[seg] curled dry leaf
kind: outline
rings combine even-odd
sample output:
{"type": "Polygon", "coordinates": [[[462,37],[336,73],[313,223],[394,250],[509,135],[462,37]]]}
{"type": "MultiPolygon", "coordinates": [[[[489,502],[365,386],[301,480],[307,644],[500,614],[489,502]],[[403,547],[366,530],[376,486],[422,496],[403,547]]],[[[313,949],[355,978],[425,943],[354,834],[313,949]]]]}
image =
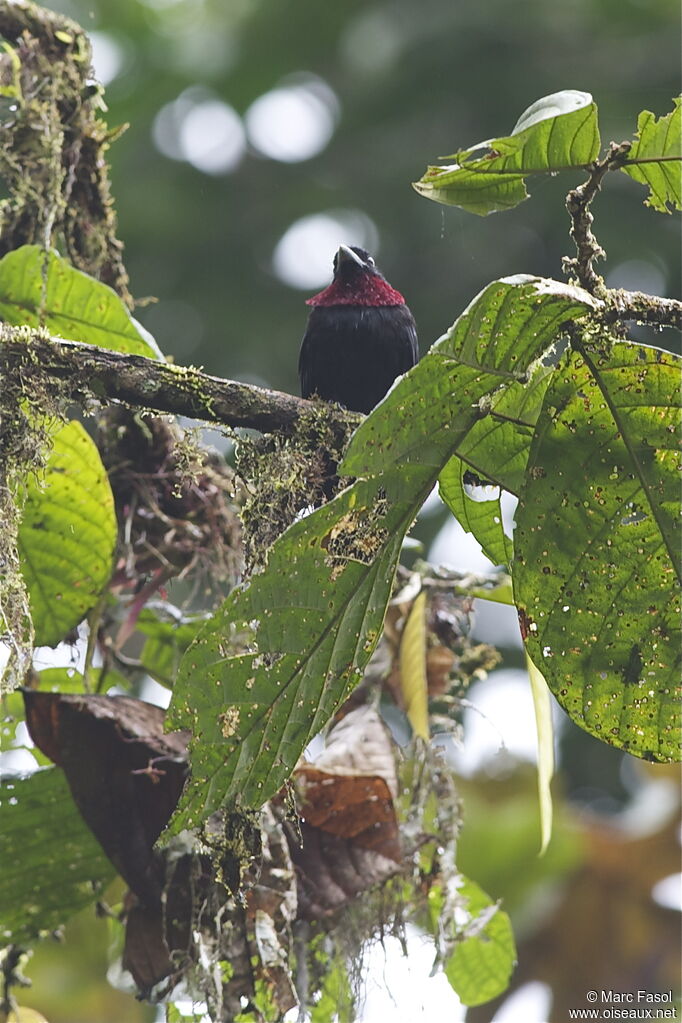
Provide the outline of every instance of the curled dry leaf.
{"type": "Polygon", "coordinates": [[[230,876],[239,877],[245,843],[235,816],[220,811],[206,823],[205,843],[184,834],[162,849],[153,846],[175,809],[187,772],[187,732],[163,734],[164,710],[127,696],[77,695],[25,690],[26,719],[34,743],[64,771],[80,813],[131,890],[125,898],[125,941],[122,964],[131,973],[141,996],[153,1001],[164,997],[180,980],[210,1004],[216,1018],[232,1018],[241,1011],[243,997],[254,997],[256,983],[264,985],[282,1014],[297,1003],[289,969],[290,925],[297,913],[296,883],[285,832],[269,807],[264,807],[256,837],[257,855],[251,855],[241,878],[245,898],[231,893],[225,885],[230,876]],[[215,966],[226,960],[232,965],[231,977],[218,981],[215,966]]]}
{"type": "Polygon", "coordinates": [[[403,857],[393,800],[397,797],[398,784],[391,738],[376,711],[365,705],[351,711],[330,731],[326,748],[314,762],[300,764],[294,775],[300,821],[300,838],[289,828],[291,854],[297,870],[300,917],[311,919],[332,914],[357,895],[400,871],[403,857]]]}
{"type": "Polygon", "coordinates": [[[415,572],[411,574],[389,605],[385,623],[384,642],[388,647],[391,666],[386,683],[396,704],[404,710],[409,702],[408,694],[411,690],[411,680],[402,679],[402,673],[411,659],[405,657],[405,630],[417,601],[425,597],[424,618],[424,666],[428,696],[432,699],[441,696],[456,683],[461,684],[464,665],[470,645],[468,636],[472,601],[470,597],[457,595],[440,588],[425,585],[421,575],[415,572]]]}
{"type": "Polygon", "coordinates": [[[189,736],[187,732],[163,733],[164,712],[161,708],[129,697],[85,694],[62,694],[27,689],[23,691],[28,731],[38,748],[64,771],[75,802],[83,817],[117,870],[141,900],[153,902],[161,897],[162,883],[152,850],[155,842],[175,808],[187,774],[187,745],[189,736]]]}

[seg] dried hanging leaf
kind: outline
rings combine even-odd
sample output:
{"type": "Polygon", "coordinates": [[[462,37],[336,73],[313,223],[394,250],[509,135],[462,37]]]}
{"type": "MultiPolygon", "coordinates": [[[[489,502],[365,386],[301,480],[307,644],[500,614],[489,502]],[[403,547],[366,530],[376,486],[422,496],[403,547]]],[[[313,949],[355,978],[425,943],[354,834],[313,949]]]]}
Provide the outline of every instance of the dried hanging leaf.
{"type": "Polygon", "coordinates": [[[294,776],[301,819],[300,840],[290,831],[291,855],[296,865],[299,885],[299,915],[310,919],[331,914],[357,895],[400,871],[402,860],[399,832],[393,802],[398,790],[397,779],[390,737],[377,712],[372,707],[364,706],[349,712],[330,733],[327,747],[314,763],[299,765],[294,776]]]}
{"type": "Polygon", "coordinates": [[[84,819],[123,878],[142,900],[153,901],[161,895],[161,884],[152,850],[156,840],[173,813],[187,774],[186,751],[188,736],[186,732],[163,733],[164,711],[158,707],[126,696],[80,695],[24,690],[27,726],[34,742],[52,761],[63,769],[75,801],[84,819]]]}

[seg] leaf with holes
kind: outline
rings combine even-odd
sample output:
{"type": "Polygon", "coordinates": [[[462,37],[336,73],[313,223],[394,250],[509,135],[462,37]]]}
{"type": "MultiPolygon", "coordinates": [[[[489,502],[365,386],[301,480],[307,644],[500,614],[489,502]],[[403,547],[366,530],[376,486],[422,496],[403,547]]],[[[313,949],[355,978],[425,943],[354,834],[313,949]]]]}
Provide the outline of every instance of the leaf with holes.
{"type": "Polygon", "coordinates": [[[578,289],[526,276],[493,283],[472,303],[441,342],[401,381],[356,432],[342,471],[366,477],[287,530],[270,549],[267,568],[230,596],[183,656],[169,715],[169,727],[190,728],[194,737],[191,747],[192,773],[172,828],[193,827],[226,801],[257,807],[275,793],[291,773],[310,738],[319,731],[356,685],[378,639],[403,538],[442,467],[472,424],[486,412],[480,403],[502,387],[524,378],[533,361],[552,343],[562,323],[593,308],[596,301],[578,289]]]}
{"type": "Polygon", "coordinates": [[[570,353],[551,381],[531,449],[528,470],[516,516],[514,588],[528,652],[573,720],[596,737],[643,758],[659,761],[675,760],[680,756],[679,513],[679,358],[660,349],[618,342],[607,355],[570,353]]]}
{"type": "Polygon", "coordinates": [[[439,476],[439,494],[463,528],[474,536],[481,546],[483,553],[495,565],[508,565],[512,556],[512,539],[504,533],[499,487],[477,486],[473,491],[467,477],[471,475],[464,462],[454,455],[448,462],[439,476]]]}
{"type": "Polygon", "coordinates": [[[63,772],[56,768],[46,768],[24,778],[5,778],[0,789],[1,805],[0,853],[3,869],[0,873],[0,933],[3,943],[25,944],[47,934],[66,921],[80,909],[95,901],[99,892],[116,874],[99,844],[85,824],[73,800],[63,772]]]}
{"type": "Polygon", "coordinates": [[[650,111],[643,111],[638,118],[638,137],[628,155],[628,161],[634,161],[621,168],[623,172],[650,189],[645,204],[660,212],[670,213],[672,208],[679,210],[682,206],[682,97],[674,99],[674,108],[672,112],[658,119],[650,111]]]}
{"type": "Polygon", "coordinates": [[[527,380],[512,382],[498,392],[490,401],[489,414],[475,423],[458,446],[457,452],[444,467],[439,478],[440,495],[464,529],[472,534],[481,545],[484,553],[495,565],[510,564],[513,552],[512,539],[504,531],[500,500],[501,494],[482,489],[488,482],[518,495],[523,482],[531,442],[544,397],[553,369],[551,365],[538,361],[530,368],[527,380]],[[481,481],[473,490],[472,471],[481,481]]]}
{"type": "Polygon", "coordinates": [[[22,571],[28,592],[37,645],[55,646],[80,622],[97,601],[109,579],[117,531],[113,498],[107,476],[96,447],[81,425],[75,421],[56,429],[53,438],[53,446],[43,479],[39,482],[31,475],[26,482],[26,497],[18,539],[18,547],[22,571]]]}
{"type": "Polygon", "coordinates": [[[36,245],[27,245],[6,254],[0,261],[0,318],[11,325],[43,326],[52,334],[71,340],[95,345],[118,352],[158,358],[160,353],[151,335],[132,318],[125,304],[111,288],[78,270],[54,251],[48,252],[36,245]]]}
{"type": "Polygon", "coordinates": [[[410,481],[394,480],[396,495],[402,488],[402,497],[388,503],[376,481],[360,481],[323,508],[289,528],[270,550],[266,572],[253,577],[245,587],[231,594],[183,657],[169,713],[169,727],[190,728],[195,738],[191,746],[192,775],[172,827],[192,827],[227,800],[246,806],[259,806],[279,789],[293,770],[310,738],[319,731],[356,685],[378,639],[403,536],[432,485],[430,477],[422,471],[420,480],[414,470],[410,481]]]}
{"type": "Polygon", "coordinates": [[[531,175],[584,167],[597,158],[600,145],[596,106],[590,94],[573,90],[566,90],[541,98],[522,114],[510,135],[484,142],[446,158],[457,160],[453,164],[428,167],[423,177],[413,185],[417,192],[427,198],[481,215],[512,208],[529,197],[524,180],[531,175]]]}

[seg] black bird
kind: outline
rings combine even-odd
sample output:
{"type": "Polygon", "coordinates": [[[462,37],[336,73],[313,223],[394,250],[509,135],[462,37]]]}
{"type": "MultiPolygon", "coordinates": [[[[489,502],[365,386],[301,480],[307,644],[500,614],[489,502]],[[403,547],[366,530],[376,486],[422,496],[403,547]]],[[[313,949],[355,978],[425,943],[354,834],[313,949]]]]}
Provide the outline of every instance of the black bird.
{"type": "Polygon", "coordinates": [[[415,321],[402,295],[389,284],[376,267],[373,259],[364,249],[341,245],[334,259],[333,281],[327,288],[307,301],[311,309],[299,356],[299,372],[302,397],[307,398],[316,395],[325,400],[338,403],[353,411],[368,414],[386,394],[396,377],[410,369],[418,361],[418,343],[415,321]]]}

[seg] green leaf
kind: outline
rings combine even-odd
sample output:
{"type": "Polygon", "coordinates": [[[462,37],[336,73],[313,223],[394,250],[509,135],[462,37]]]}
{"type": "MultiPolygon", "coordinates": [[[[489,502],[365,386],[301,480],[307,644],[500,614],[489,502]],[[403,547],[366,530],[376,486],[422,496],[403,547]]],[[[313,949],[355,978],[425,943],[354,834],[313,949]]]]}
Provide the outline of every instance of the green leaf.
{"type": "Polygon", "coordinates": [[[523,485],[530,446],[553,368],[537,361],[530,369],[527,380],[511,383],[499,391],[491,400],[489,414],[476,422],[458,446],[457,455],[481,477],[518,496],[523,485]]]}
{"type": "Polygon", "coordinates": [[[413,187],[425,197],[481,215],[514,207],[528,197],[524,179],[530,175],[584,167],[598,156],[600,145],[596,106],[590,94],[573,90],[566,90],[539,99],[521,115],[511,135],[487,141],[453,155],[454,164],[428,167],[426,173],[413,187]]]}
{"type": "Polygon", "coordinates": [[[511,923],[507,914],[497,907],[481,888],[474,882],[460,875],[456,880],[458,908],[463,908],[469,919],[464,925],[458,926],[459,938],[445,964],[444,971],[449,982],[464,1005],[473,1006],[489,1001],[506,990],[516,959],[516,952],[511,923]]]}
{"type": "MultiPolygon", "coordinates": [[[[508,574],[500,572],[497,578],[497,582],[491,585],[481,586],[476,585],[469,588],[468,591],[471,596],[476,598],[504,604],[511,606],[515,604],[513,596],[513,590],[511,578],[508,574]]],[[[492,580],[496,579],[493,575],[492,580]]]]}
{"type": "Polygon", "coordinates": [[[109,580],[117,532],[113,498],[107,476],[96,447],[81,425],[75,421],[56,429],[53,436],[53,446],[43,478],[39,483],[32,475],[26,481],[26,498],[18,539],[18,547],[22,570],[28,592],[37,645],[56,645],[92,608],[109,580]]]}
{"type": "Polygon", "coordinates": [[[679,758],[680,718],[679,685],[680,638],[679,633],[679,394],[680,360],[664,350],[618,342],[607,355],[570,353],[549,386],[531,450],[526,481],[516,515],[514,585],[526,645],[553,692],[573,720],[596,737],[648,760],[669,761],[679,758]]]}
{"type": "Polygon", "coordinates": [[[83,821],[77,809],[62,771],[57,768],[46,768],[26,777],[5,778],[0,789],[1,802],[0,857],[3,867],[0,873],[0,933],[3,943],[28,943],[56,928],[79,910],[96,899],[100,890],[111,880],[115,872],[98,843],[83,821]]]}
{"type": "Polygon", "coordinates": [[[543,676],[529,656],[526,656],[536,721],[538,756],[538,787],[541,835],[540,856],[545,853],[551,839],[553,810],[551,790],[551,781],[554,771],[554,733],[549,689],[543,676]]]}
{"type": "Polygon", "coordinates": [[[499,487],[477,487],[474,496],[467,489],[466,474],[470,471],[458,456],[453,456],[446,464],[439,477],[439,491],[440,495],[462,527],[478,540],[486,557],[495,565],[509,564],[513,554],[512,539],[506,535],[503,528],[499,487]],[[478,496],[479,490],[483,490],[483,496],[478,496]]]}
{"type": "Polygon", "coordinates": [[[256,807],[276,792],[291,772],[310,738],[319,731],[356,685],[378,639],[403,538],[442,467],[473,422],[486,412],[477,403],[503,385],[524,377],[532,361],[549,345],[563,322],[592,308],[595,300],[578,289],[523,276],[492,284],[472,303],[445,338],[392,391],[356,432],[346,460],[350,475],[379,477],[359,480],[330,503],[289,528],[270,549],[267,569],[231,594],[183,657],[171,704],[169,727],[189,728],[194,736],[191,751],[192,774],[172,828],[192,827],[226,801],[256,807]]]}
{"type": "Polygon", "coordinates": [[[137,629],[148,637],[139,656],[143,667],[157,682],[170,688],[174,685],[182,657],[207,620],[205,616],[187,619],[181,617],[178,621],[161,620],[154,609],[149,608],[142,610],[137,622],[137,629]]]}
{"type": "Polygon", "coordinates": [[[671,213],[671,208],[682,209],[682,97],[676,97],[673,111],[657,120],[654,114],[648,111],[641,112],[638,119],[638,138],[633,145],[628,156],[628,163],[620,169],[636,181],[648,186],[649,192],[645,204],[662,213],[671,213]]]}
{"type": "Polygon", "coordinates": [[[348,975],[348,965],[339,957],[328,964],[324,973],[319,996],[316,1002],[308,1008],[310,1023],[336,1023],[343,1019],[352,1020],[356,1015],[351,981],[348,975]]]}
{"type": "Polygon", "coordinates": [[[48,252],[36,245],[27,245],[6,254],[0,261],[0,319],[12,325],[43,326],[51,333],[67,339],[91,344],[119,352],[157,358],[160,354],[152,338],[131,316],[126,306],[111,288],[76,269],[54,251],[48,252]],[[43,295],[43,279],[45,275],[46,285],[43,295]]]}

